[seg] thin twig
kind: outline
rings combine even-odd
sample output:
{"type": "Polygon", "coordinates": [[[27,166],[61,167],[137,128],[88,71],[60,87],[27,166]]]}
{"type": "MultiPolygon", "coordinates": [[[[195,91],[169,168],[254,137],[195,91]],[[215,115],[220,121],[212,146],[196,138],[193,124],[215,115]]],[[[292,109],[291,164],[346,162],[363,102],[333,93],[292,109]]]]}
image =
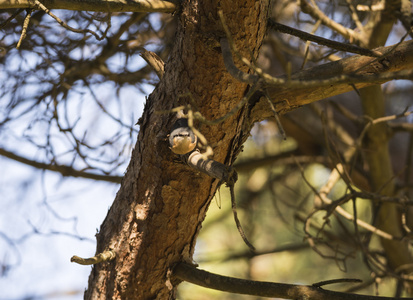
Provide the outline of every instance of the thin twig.
{"type": "Polygon", "coordinates": [[[277,112],[275,108],[273,103],[270,98],[267,91],[265,89],[264,94],[264,95],[270,107],[271,111],[272,111],[280,134],[283,138],[285,140],[287,139],[285,131],[282,125],[281,121],[277,112]]]}
{"type": "Polygon", "coordinates": [[[235,197],[234,187],[234,183],[229,183],[228,185],[230,190],[231,198],[232,209],[235,222],[238,230],[242,238],[245,243],[249,248],[252,252],[255,252],[255,248],[249,241],[244,231],[238,218],[235,197]]]}
{"type": "Polygon", "coordinates": [[[10,17],[1,24],[0,25],[0,30],[4,28],[6,26],[24,10],[25,9],[17,9],[10,17]]]}
{"type": "MultiPolygon", "coordinates": [[[[307,63],[308,57],[310,52],[309,51],[311,42],[307,40],[305,44],[304,55],[304,57],[303,62],[300,68],[300,69],[304,69],[305,64],[307,63]]],[[[314,26],[311,33],[312,35],[315,34],[315,33],[321,24],[321,20],[318,20],[314,26]]]]}
{"type": "Polygon", "coordinates": [[[95,174],[83,171],[77,170],[70,166],[55,164],[38,162],[38,161],[31,160],[4,149],[0,148],[0,155],[8,158],[39,169],[44,170],[48,170],[60,173],[63,176],[67,176],[85,178],[115,183],[121,183],[123,177],[119,176],[114,176],[95,174]]]}
{"type": "MultiPolygon", "coordinates": [[[[327,197],[327,195],[340,178],[342,173],[344,172],[344,168],[343,164],[339,163],[335,167],[331,172],[329,178],[327,182],[320,190],[321,191],[316,191],[312,185],[304,177],[305,181],[310,188],[315,192],[315,199],[319,199],[319,202],[325,205],[329,205],[333,203],[333,201],[327,197]]],[[[358,226],[362,227],[367,230],[381,237],[389,240],[393,240],[398,239],[390,234],[379,229],[368,223],[356,218],[338,205],[335,209],[335,213],[336,212],[345,218],[350,221],[356,220],[358,226]]],[[[350,150],[355,152],[354,147],[350,150]]],[[[298,166],[302,169],[299,163],[298,166]]],[[[310,219],[311,215],[307,218],[310,219]]],[[[303,171],[302,173],[303,177],[304,175],[303,171]]],[[[319,209],[315,210],[318,211],[319,209]]]]}
{"type": "Polygon", "coordinates": [[[77,29],[70,26],[55,15],[44,5],[38,0],[35,0],[35,3],[39,9],[43,10],[45,12],[50,16],[56,20],[60,25],[66,29],[67,29],[76,33],[82,33],[84,34],[89,33],[93,35],[99,41],[105,38],[105,36],[100,36],[95,32],[91,30],[87,29],[77,29]]]}
{"type": "Polygon", "coordinates": [[[19,40],[16,46],[17,49],[19,49],[21,45],[22,41],[23,41],[27,34],[27,30],[30,22],[31,15],[33,11],[33,9],[27,9],[27,13],[23,23],[22,30],[22,32],[19,40]]]}
{"type": "Polygon", "coordinates": [[[195,128],[193,123],[194,119],[194,115],[192,109],[189,109],[188,112],[188,125],[189,127],[198,138],[201,143],[203,144],[206,149],[206,151],[202,154],[204,157],[204,159],[208,159],[208,158],[213,156],[214,153],[212,148],[207,141],[207,140],[203,134],[197,129],[195,128]]]}
{"type": "MultiPolygon", "coordinates": [[[[216,125],[221,123],[236,114],[249,100],[252,96],[258,89],[258,84],[254,84],[248,90],[247,94],[243,97],[241,101],[236,104],[229,112],[222,116],[218,118],[213,120],[209,120],[204,117],[201,113],[197,111],[193,111],[191,105],[185,105],[174,108],[170,110],[160,111],[156,111],[157,114],[174,113],[183,110],[192,111],[192,116],[193,120],[197,120],[204,124],[211,125],[216,125]]],[[[195,102],[190,93],[185,93],[187,94],[180,95],[179,98],[189,96],[194,104],[195,102]]],[[[189,115],[188,118],[189,123],[189,115]]]]}
{"type": "Polygon", "coordinates": [[[270,75],[265,73],[259,68],[253,67],[254,71],[260,76],[264,79],[265,83],[271,86],[282,86],[285,88],[300,88],[319,87],[337,84],[342,84],[371,83],[375,83],[379,84],[389,80],[404,79],[408,80],[412,80],[413,76],[413,70],[407,69],[393,72],[389,72],[378,74],[366,75],[350,74],[346,75],[344,74],[325,79],[309,80],[298,80],[292,79],[290,80],[282,78],[273,77],[270,75]]]}
{"type": "Polygon", "coordinates": [[[356,10],[352,2],[352,0],[346,0],[348,6],[351,13],[351,16],[353,20],[356,25],[358,30],[364,35],[365,33],[364,27],[359,18],[356,10]]]}
{"type": "Polygon", "coordinates": [[[366,134],[370,127],[379,123],[385,122],[389,121],[408,116],[413,113],[413,111],[406,111],[406,110],[400,114],[396,115],[392,115],[378,118],[373,120],[370,120],[365,126],[361,132],[358,139],[357,140],[356,146],[361,149],[362,143],[366,134]]]}
{"type": "MultiPolygon", "coordinates": [[[[303,12],[308,14],[316,20],[321,20],[324,25],[337,32],[350,41],[351,43],[358,42],[361,44],[363,41],[361,35],[350,29],[349,29],[342,25],[334,21],[327,16],[315,5],[311,5],[305,0],[299,0],[300,6],[303,12]]],[[[312,0],[313,4],[316,3],[312,0]]]]}
{"type": "Polygon", "coordinates": [[[366,56],[378,57],[382,54],[380,52],[356,46],[357,45],[346,44],[331,40],[308,33],[276,22],[270,18],[268,21],[268,26],[272,29],[283,33],[292,35],[306,41],[311,41],[324,46],[340,51],[354,53],[366,56]]]}
{"type": "Polygon", "coordinates": [[[340,279],[335,279],[322,281],[312,284],[312,286],[320,288],[322,286],[331,284],[344,283],[358,283],[362,282],[362,280],[353,278],[342,278],[340,279]]]}
{"type": "Polygon", "coordinates": [[[375,4],[370,5],[366,5],[358,4],[356,7],[357,10],[360,11],[376,12],[384,10],[385,1],[381,1],[375,4]]]}
{"type": "Polygon", "coordinates": [[[234,187],[237,180],[238,176],[236,172],[233,168],[218,162],[211,159],[206,159],[199,151],[195,150],[195,151],[182,156],[183,161],[187,163],[191,167],[202,172],[227,184],[230,190],[231,198],[231,203],[234,219],[238,230],[241,236],[245,243],[250,249],[253,253],[255,251],[255,247],[249,242],[238,218],[235,198],[235,194],[234,187]]]}

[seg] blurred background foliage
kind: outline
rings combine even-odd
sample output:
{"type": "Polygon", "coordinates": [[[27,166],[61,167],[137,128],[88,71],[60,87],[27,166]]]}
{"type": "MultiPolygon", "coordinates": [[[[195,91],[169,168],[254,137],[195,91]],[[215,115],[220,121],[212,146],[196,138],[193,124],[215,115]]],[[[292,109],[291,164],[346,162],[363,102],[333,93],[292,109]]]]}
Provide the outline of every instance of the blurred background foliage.
{"type": "MultiPolygon", "coordinates": [[[[307,243],[303,229],[306,216],[313,210],[314,193],[312,188],[318,189],[327,182],[330,170],[320,163],[308,161],[299,163],[301,157],[295,157],[297,142],[291,138],[284,139],[279,135],[276,123],[267,121],[255,126],[253,135],[247,142],[234,167],[243,166],[238,170],[240,177],[236,186],[236,195],[241,222],[250,240],[257,249],[257,254],[251,253],[242,240],[238,233],[233,219],[228,188],[222,187],[210,207],[198,240],[194,259],[200,268],[217,274],[262,281],[302,284],[312,284],[331,279],[346,278],[361,279],[363,283],[345,283],[335,284],[327,287],[342,291],[356,291],[366,294],[373,294],[377,292],[382,296],[393,296],[395,279],[377,279],[377,285],[373,283],[372,273],[366,267],[354,239],[354,225],[343,218],[332,218],[319,238],[332,243],[327,247],[319,246],[316,253],[307,243]],[[251,163],[273,156],[273,161],[257,168],[245,168],[247,162],[251,163]],[[303,181],[303,175],[308,182],[303,181]]],[[[254,296],[237,295],[207,289],[184,282],[179,287],[179,299],[266,299],[254,296]]],[[[370,205],[364,201],[357,201],[357,216],[364,220],[371,220],[372,214],[370,205]]],[[[341,179],[329,195],[330,199],[335,200],[346,194],[346,185],[341,179]]],[[[320,231],[326,212],[320,212],[314,219],[314,232],[320,231]]],[[[351,202],[342,206],[348,211],[352,211],[351,202]]],[[[380,250],[380,241],[376,239],[372,243],[380,250]]]]}

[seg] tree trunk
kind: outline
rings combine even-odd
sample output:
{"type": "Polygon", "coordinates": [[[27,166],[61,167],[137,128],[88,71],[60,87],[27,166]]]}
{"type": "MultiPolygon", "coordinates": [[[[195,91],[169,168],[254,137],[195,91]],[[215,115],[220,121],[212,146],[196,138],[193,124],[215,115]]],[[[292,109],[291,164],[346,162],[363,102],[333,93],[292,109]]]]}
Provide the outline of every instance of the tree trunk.
{"type": "MultiPolygon", "coordinates": [[[[199,111],[208,119],[214,119],[227,113],[241,100],[248,86],[236,81],[225,69],[220,50],[210,45],[224,35],[217,13],[221,8],[237,46],[245,57],[257,56],[265,32],[268,4],[264,1],[246,0],[242,1],[182,1],[175,44],[169,60],[166,64],[163,78],[148,99],[141,119],[139,136],[121,187],[97,237],[97,253],[107,250],[114,250],[117,256],[114,260],[93,266],[89,281],[89,286],[85,294],[85,299],[166,299],[173,296],[177,282],[168,281],[168,272],[178,261],[191,261],[198,233],[210,202],[218,186],[218,181],[174,161],[175,156],[169,149],[167,137],[175,118],[174,114],[156,112],[169,110],[180,105],[185,105],[194,100],[199,111]]],[[[215,126],[195,124],[214,148],[214,159],[222,163],[231,164],[249,133],[250,125],[246,110],[241,110],[236,115],[215,126]]],[[[239,66],[242,71],[248,72],[247,68],[239,66]]]]}
{"type": "MultiPolygon", "coordinates": [[[[395,196],[395,177],[391,160],[391,155],[389,151],[389,141],[391,137],[387,123],[379,123],[370,127],[366,134],[365,144],[364,142],[365,159],[369,167],[369,171],[372,190],[385,196],[395,196]]],[[[378,228],[393,235],[395,240],[380,239],[387,258],[387,265],[396,273],[400,273],[407,266],[411,265],[412,261],[412,257],[409,244],[405,241],[401,239],[405,234],[402,226],[401,207],[393,203],[379,203],[375,208],[377,215],[376,223],[378,228]]],[[[383,46],[387,41],[394,24],[397,20],[394,11],[396,10],[400,11],[401,2],[396,0],[385,1],[385,8],[381,11],[374,14],[370,22],[372,24],[371,31],[367,36],[367,44],[369,48],[373,48],[383,46]]],[[[360,89],[360,94],[364,115],[372,119],[377,119],[385,116],[385,98],[380,85],[376,85],[360,89]]],[[[412,284],[405,283],[410,286],[409,290],[410,296],[412,293],[412,284]]]]}

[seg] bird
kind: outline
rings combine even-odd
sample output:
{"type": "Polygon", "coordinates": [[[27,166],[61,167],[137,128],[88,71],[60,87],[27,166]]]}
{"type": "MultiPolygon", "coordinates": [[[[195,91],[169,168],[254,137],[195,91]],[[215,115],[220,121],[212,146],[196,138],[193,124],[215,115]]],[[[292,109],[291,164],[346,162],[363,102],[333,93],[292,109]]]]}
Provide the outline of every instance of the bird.
{"type": "Polygon", "coordinates": [[[170,150],[176,154],[183,155],[188,153],[194,150],[197,144],[197,137],[188,125],[188,120],[185,118],[178,118],[174,124],[171,132],[169,136],[170,150]]]}

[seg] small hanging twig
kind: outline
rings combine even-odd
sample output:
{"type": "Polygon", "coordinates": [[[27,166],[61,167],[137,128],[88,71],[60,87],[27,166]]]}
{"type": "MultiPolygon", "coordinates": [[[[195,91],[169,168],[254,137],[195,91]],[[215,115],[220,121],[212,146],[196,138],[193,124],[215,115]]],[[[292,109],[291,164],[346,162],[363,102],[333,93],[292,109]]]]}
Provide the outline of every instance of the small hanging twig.
{"type": "Polygon", "coordinates": [[[232,209],[235,222],[238,230],[242,238],[245,243],[253,253],[256,249],[255,248],[249,241],[244,231],[238,218],[235,197],[234,187],[234,183],[229,183],[228,186],[230,190],[231,198],[232,209]]]}
{"type": "Polygon", "coordinates": [[[251,251],[255,253],[255,247],[249,242],[238,218],[236,207],[234,187],[235,183],[238,178],[237,172],[231,167],[218,162],[211,159],[206,159],[197,149],[187,155],[182,155],[181,157],[184,162],[189,166],[210,176],[218,179],[222,182],[226,182],[230,190],[231,198],[231,204],[235,222],[238,230],[242,238],[251,251]]]}
{"type": "Polygon", "coordinates": [[[354,53],[361,55],[373,57],[378,57],[382,54],[377,51],[357,46],[350,44],[343,43],[331,40],[302,31],[276,22],[270,18],[268,21],[268,25],[271,29],[285,34],[289,34],[297,37],[305,41],[310,41],[318,44],[324,46],[340,51],[354,53]]]}
{"type": "Polygon", "coordinates": [[[17,49],[19,49],[21,45],[22,41],[23,41],[27,34],[27,30],[30,22],[31,15],[33,11],[33,9],[26,9],[27,13],[23,23],[22,32],[19,40],[16,46],[17,49]]]}

